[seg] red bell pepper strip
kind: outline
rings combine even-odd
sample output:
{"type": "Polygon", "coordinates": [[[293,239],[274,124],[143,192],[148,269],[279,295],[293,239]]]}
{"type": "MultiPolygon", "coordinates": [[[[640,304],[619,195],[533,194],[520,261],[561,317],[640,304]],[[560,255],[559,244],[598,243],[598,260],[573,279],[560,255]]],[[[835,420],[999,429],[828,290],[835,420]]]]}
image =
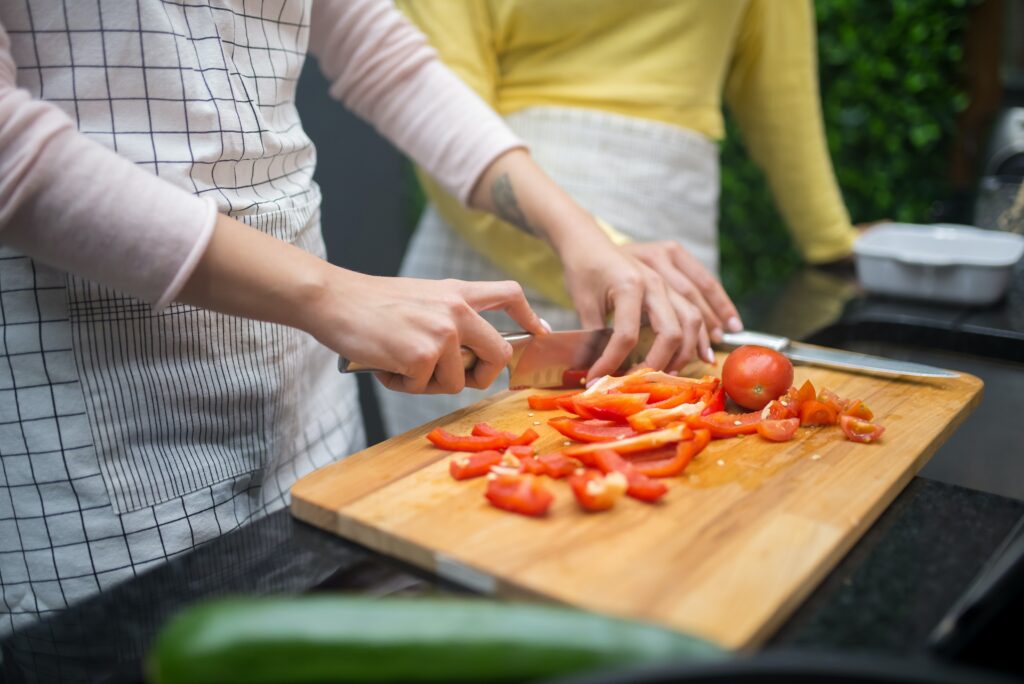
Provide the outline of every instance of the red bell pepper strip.
{"type": "Polygon", "coordinates": [[[639,472],[636,467],[614,451],[607,449],[601,449],[594,454],[595,464],[606,475],[617,472],[625,476],[628,486],[626,492],[629,496],[645,502],[654,502],[666,494],[668,490],[667,486],[639,472]]]}
{"type": "Polygon", "coordinates": [[[582,394],[573,397],[572,401],[578,415],[607,420],[622,421],[628,416],[646,408],[649,394],[631,394],[611,393],[586,396],[582,394]]]}
{"type": "Polygon", "coordinates": [[[485,495],[489,502],[498,508],[527,516],[536,517],[542,516],[547,512],[554,500],[553,496],[543,485],[539,479],[531,475],[508,475],[502,474],[489,478],[485,495]]]}
{"type": "Polygon", "coordinates": [[[674,422],[685,420],[689,416],[698,415],[702,413],[705,407],[703,401],[694,403],[681,404],[673,408],[649,408],[629,416],[628,421],[631,427],[638,432],[646,432],[664,427],[674,422]]]}
{"type": "Polygon", "coordinates": [[[619,473],[614,473],[610,475],[602,475],[599,471],[589,469],[576,472],[569,476],[569,484],[579,505],[587,512],[598,512],[611,509],[626,490],[628,486],[625,476],[619,473]]]}
{"type": "Polygon", "coordinates": [[[754,434],[757,430],[757,424],[761,418],[761,411],[749,412],[751,413],[732,414],[724,412],[718,412],[701,417],[693,423],[693,427],[708,429],[713,439],[728,438],[748,434],[754,434]]]}
{"type": "Polygon", "coordinates": [[[479,423],[473,426],[472,433],[475,436],[500,436],[507,440],[509,445],[528,445],[535,441],[539,438],[539,434],[531,428],[527,428],[522,434],[518,435],[512,432],[499,430],[488,423],[479,423]]]}
{"type": "Polygon", "coordinates": [[[533,410],[556,410],[560,408],[557,400],[567,398],[580,394],[582,390],[576,390],[568,393],[553,395],[532,395],[527,398],[529,407],[533,410]]]}
{"type": "Polygon", "coordinates": [[[549,419],[548,424],[567,438],[582,442],[602,442],[615,441],[638,435],[630,426],[607,421],[576,419],[565,417],[549,419]]]}
{"type": "Polygon", "coordinates": [[[707,400],[705,400],[706,405],[701,415],[711,415],[725,410],[725,392],[723,388],[720,387],[714,391],[707,400]]]}
{"type": "Polygon", "coordinates": [[[598,451],[606,449],[622,454],[650,450],[666,444],[678,442],[691,436],[689,428],[684,425],[677,425],[672,427],[656,431],[645,433],[618,441],[576,445],[568,447],[563,451],[566,455],[578,458],[586,464],[593,459],[593,454],[598,451]]]}
{"type": "Polygon", "coordinates": [[[536,452],[535,448],[531,445],[511,445],[506,449],[506,453],[510,454],[520,459],[533,457],[536,452]]]}
{"type": "Polygon", "coordinates": [[[669,458],[657,459],[649,459],[643,458],[630,461],[637,472],[652,478],[672,477],[681,474],[693,459],[697,455],[707,446],[711,439],[710,431],[705,429],[694,430],[694,435],[692,439],[679,442],[674,448],[674,452],[669,458]]]}
{"type": "Polygon", "coordinates": [[[449,473],[455,480],[461,480],[479,477],[487,474],[493,466],[498,465],[502,459],[502,454],[495,450],[490,450],[453,458],[449,463],[449,473]]]}
{"type": "Polygon", "coordinates": [[[508,440],[503,435],[480,436],[472,435],[468,436],[456,435],[438,427],[427,434],[427,439],[439,448],[454,451],[476,452],[490,450],[500,450],[509,446],[508,440]]]}
{"type": "Polygon", "coordinates": [[[562,379],[562,386],[566,388],[578,388],[584,385],[589,369],[568,369],[563,372],[562,379]]]}
{"type": "Polygon", "coordinates": [[[581,467],[581,463],[577,460],[566,456],[558,452],[554,452],[538,456],[535,460],[541,464],[542,468],[541,474],[557,479],[563,478],[573,474],[577,469],[581,467]]]}

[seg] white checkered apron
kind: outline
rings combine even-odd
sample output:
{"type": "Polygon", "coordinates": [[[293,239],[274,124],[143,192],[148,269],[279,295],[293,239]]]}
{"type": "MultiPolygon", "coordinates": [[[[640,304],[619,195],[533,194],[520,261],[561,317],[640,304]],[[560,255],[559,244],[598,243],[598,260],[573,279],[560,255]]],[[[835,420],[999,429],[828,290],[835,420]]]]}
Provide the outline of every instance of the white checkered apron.
{"type": "MultiPolygon", "coordinates": [[[[535,107],[506,116],[507,124],[528,146],[537,163],[582,206],[636,240],[677,240],[715,273],[718,261],[717,220],[719,173],[717,145],[700,134],[663,123],[591,110],[554,107],[535,107]]],[[[507,279],[507,275],[497,266],[474,250],[428,205],[410,243],[400,271],[402,276],[434,279],[447,278],[481,281],[507,279]]],[[[507,387],[507,372],[489,390],[466,390],[458,395],[411,396],[380,389],[378,395],[389,434],[398,434],[477,401],[507,387]]],[[[526,287],[526,294],[533,308],[556,329],[579,328],[577,314],[555,304],[537,292],[526,287]]],[[[503,313],[483,314],[501,330],[515,330],[519,327],[503,313]]]]}
{"type": "MultiPolygon", "coordinates": [[[[0,248],[0,636],[285,505],[290,484],[311,470],[362,447],[364,440],[354,382],[335,371],[335,356],[300,331],[175,304],[156,314],[143,302],[42,265],[8,248],[0,248]]],[[[319,191],[311,179],[316,157],[293,106],[295,86],[306,51],[310,3],[301,0],[217,1],[136,0],[129,2],[14,0],[0,5],[0,19],[11,37],[20,86],[62,107],[76,122],[80,131],[178,186],[216,201],[220,211],[323,257],[325,251],[319,228],[319,191]]]]}

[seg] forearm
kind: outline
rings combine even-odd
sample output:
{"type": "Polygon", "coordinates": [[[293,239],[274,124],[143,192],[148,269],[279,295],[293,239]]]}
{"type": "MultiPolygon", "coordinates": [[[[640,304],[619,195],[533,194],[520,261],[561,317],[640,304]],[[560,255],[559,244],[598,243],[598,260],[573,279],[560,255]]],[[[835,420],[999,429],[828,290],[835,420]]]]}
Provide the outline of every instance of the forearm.
{"type": "Polygon", "coordinates": [[[491,213],[523,230],[548,242],[563,261],[579,250],[582,245],[594,246],[614,244],[599,226],[593,216],[581,207],[539,167],[525,150],[517,149],[503,154],[488,166],[478,180],[470,196],[470,206],[491,213]]]}
{"type": "Polygon", "coordinates": [[[225,215],[219,214],[207,248],[176,299],[181,302],[229,314],[277,323],[313,332],[310,311],[319,307],[327,292],[328,280],[334,278],[359,278],[358,274],[333,266],[321,258],[250,227],[225,215]]]}

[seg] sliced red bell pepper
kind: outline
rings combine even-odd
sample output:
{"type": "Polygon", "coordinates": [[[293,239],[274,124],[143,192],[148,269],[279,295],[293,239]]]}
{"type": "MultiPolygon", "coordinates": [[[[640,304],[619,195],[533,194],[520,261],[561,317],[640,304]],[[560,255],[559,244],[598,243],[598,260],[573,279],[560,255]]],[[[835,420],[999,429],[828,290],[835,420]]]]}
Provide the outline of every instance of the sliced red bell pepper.
{"type": "Polygon", "coordinates": [[[454,451],[476,452],[490,450],[500,450],[509,446],[509,442],[503,435],[478,436],[474,435],[466,436],[453,434],[442,428],[438,427],[427,434],[427,439],[439,448],[454,451]]]}
{"type": "Polygon", "coordinates": [[[861,420],[853,416],[845,415],[840,417],[840,425],[848,440],[863,443],[869,443],[877,441],[881,437],[885,430],[883,426],[863,420],[861,420]]]}
{"type": "Polygon", "coordinates": [[[488,450],[453,458],[449,463],[449,472],[454,479],[461,480],[479,477],[487,474],[493,466],[497,465],[501,462],[503,455],[497,450],[488,450]]]}
{"type": "Polygon", "coordinates": [[[631,427],[638,432],[646,432],[664,427],[674,422],[685,420],[689,416],[701,415],[705,407],[703,402],[695,402],[697,403],[681,404],[673,408],[664,409],[651,407],[629,416],[628,421],[631,427]]]}
{"type": "Polygon", "coordinates": [[[726,413],[724,411],[702,416],[693,423],[694,427],[709,429],[712,438],[718,439],[734,437],[739,435],[754,434],[757,430],[757,424],[761,418],[761,411],[747,413],[735,414],[726,413]]]}
{"type": "Polygon", "coordinates": [[[705,395],[709,396],[712,392],[704,392],[698,391],[692,388],[680,388],[679,392],[661,401],[653,402],[648,404],[648,408],[655,408],[666,409],[673,408],[679,405],[693,403],[701,400],[705,395]]]}
{"type": "Polygon", "coordinates": [[[601,449],[594,454],[595,465],[607,475],[618,472],[625,476],[628,486],[626,493],[632,497],[645,502],[652,502],[658,500],[667,493],[668,489],[666,485],[643,474],[631,463],[614,451],[607,449],[601,449]]]}
{"type": "Polygon", "coordinates": [[[711,439],[710,431],[705,429],[694,430],[694,435],[692,439],[679,442],[675,447],[673,454],[669,458],[653,459],[643,458],[630,461],[637,472],[651,478],[673,477],[681,474],[693,459],[697,455],[707,446],[711,439]]]}
{"type": "Polygon", "coordinates": [[[764,419],[757,423],[757,432],[764,438],[770,441],[781,442],[792,440],[794,437],[797,429],[800,425],[800,418],[792,417],[794,418],[776,419],[764,419]]]}
{"type": "Polygon", "coordinates": [[[638,435],[629,425],[618,424],[611,421],[588,420],[576,418],[561,417],[548,420],[548,425],[570,439],[582,442],[603,442],[620,440],[638,435]]]}
{"type": "Polygon", "coordinates": [[[613,391],[626,394],[648,394],[648,405],[670,400],[682,395],[683,399],[696,393],[691,387],[677,386],[651,382],[638,382],[634,383],[627,383],[613,391]]]}
{"type": "Polygon", "coordinates": [[[725,410],[725,392],[723,388],[718,388],[712,392],[709,398],[705,401],[706,405],[702,413],[702,415],[708,416],[725,410]]]}
{"type": "Polygon", "coordinates": [[[688,439],[692,434],[688,427],[684,425],[677,425],[672,427],[659,430],[616,441],[576,445],[568,447],[563,451],[566,455],[578,458],[586,464],[591,460],[594,453],[603,449],[608,449],[622,454],[650,450],[666,444],[675,443],[684,439],[688,439]]]}
{"type": "Polygon", "coordinates": [[[533,457],[536,452],[535,448],[531,445],[511,445],[506,449],[506,453],[510,454],[520,459],[533,457]]]}
{"type": "Polygon", "coordinates": [[[628,487],[625,476],[620,473],[614,473],[610,475],[602,475],[599,471],[589,469],[574,473],[569,476],[569,484],[579,505],[587,512],[599,512],[612,508],[628,487]]]}
{"type": "Polygon", "coordinates": [[[528,516],[537,517],[542,516],[547,512],[554,500],[553,496],[543,485],[539,479],[531,475],[508,475],[502,474],[489,478],[485,495],[492,505],[498,508],[528,516]]]}
{"type": "Polygon", "coordinates": [[[543,468],[543,474],[556,479],[564,478],[574,473],[576,469],[581,468],[581,463],[577,460],[558,452],[539,455],[535,460],[541,464],[543,468]]]}
{"type": "Polygon", "coordinates": [[[611,393],[586,396],[582,394],[573,397],[573,404],[577,414],[605,420],[623,421],[630,415],[646,408],[649,395],[645,394],[632,394],[611,393]]]}
{"type": "Polygon", "coordinates": [[[560,408],[558,401],[559,399],[570,398],[575,395],[580,394],[582,390],[575,390],[567,393],[555,395],[532,395],[527,398],[528,406],[534,410],[556,410],[560,408]]]}
{"type": "Polygon", "coordinates": [[[800,422],[801,426],[820,426],[835,425],[837,421],[838,415],[831,405],[812,399],[801,403],[800,414],[800,422]]]}
{"type": "Polygon", "coordinates": [[[473,426],[472,433],[475,436],[501,436],[507,441],[509,445],[528,445],[535,441],[539,438],[539,434],[531,428],[527,428],[524,432],[518,435],[512,432],[499,430],[488,423],[479,423],[473,426]]]}

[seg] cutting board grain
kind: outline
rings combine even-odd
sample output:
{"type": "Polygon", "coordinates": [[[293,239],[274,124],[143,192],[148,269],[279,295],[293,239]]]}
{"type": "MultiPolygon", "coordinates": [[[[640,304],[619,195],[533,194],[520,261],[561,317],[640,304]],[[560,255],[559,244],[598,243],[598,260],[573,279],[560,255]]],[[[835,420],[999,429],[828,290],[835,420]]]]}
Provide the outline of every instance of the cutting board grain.
{"type": "MultiPolygon", "coordinates": [[[[578,509],[565,482],[550,483],[557,501],[545,519],[531,519],[493,509],[484,499],[485,480],[455,482],[446,472],[452,455],[430,445],[423,437],[436,424],[464,434],[482,420],[515,432],[532,425],[543,435],[536,445],[543,452],[562,447],[563,438],[545,423],[562,412],[530,412],[524,398],[535,391],[507,392],[365,450],[304,477],[292,489],[292,512],[297,518],[485,593],[562,602],[595,611],[650,621],[704,637],[731,648],[752,648],[768,637],[840,559],[981,399],[982,382],[971,375],[939,380],[891,380],[808,367],[796,367],[796,385],[808,379],[843,396],[864,399],[887,430],[881,442],[864,446],[844,440],[838,427],[800,429],[796,440],[778,445],[753,436],[713,442],[680,477],[669,480],[670,492],[660,504],[650,505],[625,498],[609,513],[587,514],[578,509]]],[[[715,373],[714,369],[694,365],[689,374],[715,373]]]]}

